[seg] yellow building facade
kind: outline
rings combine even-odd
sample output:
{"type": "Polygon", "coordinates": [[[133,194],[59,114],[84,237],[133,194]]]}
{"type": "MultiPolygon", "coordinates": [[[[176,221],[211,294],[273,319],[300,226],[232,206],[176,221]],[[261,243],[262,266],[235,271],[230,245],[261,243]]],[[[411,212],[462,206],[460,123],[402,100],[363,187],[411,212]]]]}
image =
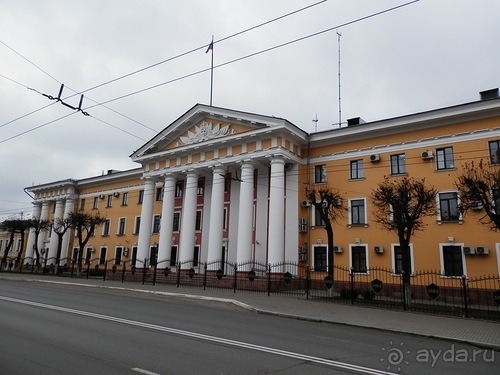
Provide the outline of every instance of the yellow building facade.
{"type": "MultiPolygon", "coordinates": [[[[326,271],[328,249],[326,233],[312,205],[306,199],[306,188],[330,187],[341,194],[346,214],[334,224],[335,264],[361,273],[373,267],[385,267],[397,275],[402,267],[396,235],[380,228],[374,220],[371,193],[384,178],[397,179],[403,176],[422,178],[437,189],[436,203],[438,215],[426,218],[426,229],[414,234],[411,240],[411,269],[415,271],[431,269],[450,276],[500,274],[500,236],[478,221],[485,213],[479,210],[460,215],[457,208],[460,200],[454,183],[465,163],[482,159],[496,167],[499,161],[495,155],[500,145],[500,98],[495,98],[368,123],[358,118],[349,120],[347,126],[324,132],[308,134],[287,120],[197,104],[133,154],[131,158],[140,165],[136,170],[114,171],[87,179],[58,181],[26,188],[34,197],[34,217],[50,220],[77,211],[98,213],[108,220],[96,229],[85,249],[79,250],[73,231],[68,232],[63,242],[63,260],[55,259],[56,241],[52,233],[44,233],[37,241],[46,261],[64,264],[79,257],[90,264],[128,264],[142,267],[157,263],[163,267],[197,268],[201,263],[230,262],[251,266],[255,262],[274,264],[287,261],[308,265],[313,273],[326,271]]],[[[33,259],[34,236],[30,234],[26,247],[26,260],[33,259]]]]}

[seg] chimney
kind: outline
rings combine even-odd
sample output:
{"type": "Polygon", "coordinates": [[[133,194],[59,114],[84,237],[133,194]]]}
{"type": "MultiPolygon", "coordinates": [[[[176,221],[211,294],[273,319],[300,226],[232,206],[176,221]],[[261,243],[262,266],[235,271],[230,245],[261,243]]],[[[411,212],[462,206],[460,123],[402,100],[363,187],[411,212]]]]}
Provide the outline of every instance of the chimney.
{"type": "Polygon", "coordinates": [[[482,101],[487,100],[494,99],[499,97],[499,88],[495,88],[493,89],[492,89],[480,92],[480,100],[482,101]]]}
{"type": "Polygon", "coordinates": [[[366,122],[360,117],[357,117],[353,118],[347,119],[347,125],[350,126],[363,124],[366,122]]]}

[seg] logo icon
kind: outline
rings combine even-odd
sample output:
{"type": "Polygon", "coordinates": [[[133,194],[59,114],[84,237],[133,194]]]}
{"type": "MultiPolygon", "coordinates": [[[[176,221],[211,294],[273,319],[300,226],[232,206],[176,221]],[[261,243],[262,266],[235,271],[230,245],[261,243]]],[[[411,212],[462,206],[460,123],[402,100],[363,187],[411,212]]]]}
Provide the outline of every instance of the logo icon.
{"type": "Polygon", "coordinates": [[[402,370],[402,365],[408,365],[411,363],[405,359],[405,355],[411,354],[411,351],[403,349],[404,343],[400,342],[399,346],[395,346],[393,342],[389,341],[390,347],[388,348],[382,348],[382,351],[386,353],[384,357],[380,359],[381,363],[387,361],[388,365],[387,370],[395,369],[399,372],[403,371],[402,370]]]}

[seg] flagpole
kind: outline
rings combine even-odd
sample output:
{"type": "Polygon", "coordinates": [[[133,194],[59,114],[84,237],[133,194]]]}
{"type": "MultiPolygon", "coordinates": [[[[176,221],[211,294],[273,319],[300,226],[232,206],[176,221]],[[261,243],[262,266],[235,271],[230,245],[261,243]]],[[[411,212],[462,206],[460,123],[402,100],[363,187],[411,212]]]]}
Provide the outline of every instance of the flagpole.
{"type": "Polygon", "coordinates": [[[214,57],[213,41],[214,39],[212,34],[211,49],[211,75],[210,94],[210,106],[212,106],[213,90],[213,75],[214,57]]]}

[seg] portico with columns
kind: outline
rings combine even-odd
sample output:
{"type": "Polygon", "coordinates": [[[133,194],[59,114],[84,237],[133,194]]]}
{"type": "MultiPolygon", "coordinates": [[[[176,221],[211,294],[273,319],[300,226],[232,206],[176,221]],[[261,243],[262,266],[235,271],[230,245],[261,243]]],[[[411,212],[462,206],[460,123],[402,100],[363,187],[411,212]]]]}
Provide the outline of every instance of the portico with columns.
{"type": "Polygon", "coordinates": [[[152,244],[151,229],[154,213],[154,188],[163,186],[163,196],[158,244],[158,262],[168,260],[187,269],[197,265],[200,261],[208,263],[226,261],[249,265],[253,262],[274,263],[297,259],[298,237],[298,164],[303,162],[300,154],[307,135],[296,126],[283,119],[240,112],[198,104],[166,128],[150,141],[131,155],[132,160],[142,165],[144,184],[144,199],[142,204],[137,259],[150,257],[152,244]]]}

